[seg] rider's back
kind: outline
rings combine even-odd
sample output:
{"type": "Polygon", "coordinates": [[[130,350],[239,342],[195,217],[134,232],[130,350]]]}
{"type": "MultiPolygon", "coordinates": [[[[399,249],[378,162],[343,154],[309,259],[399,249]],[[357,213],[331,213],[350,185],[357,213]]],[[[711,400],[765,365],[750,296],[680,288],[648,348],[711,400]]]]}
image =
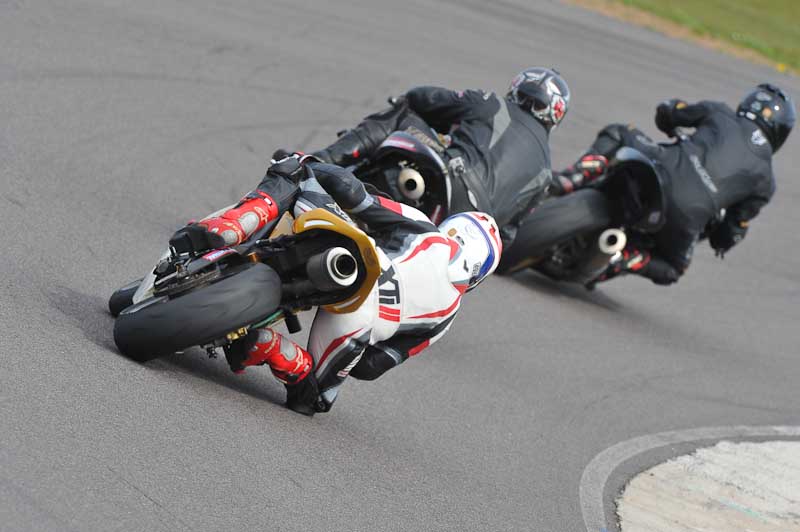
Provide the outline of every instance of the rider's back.
{"type": "Polygon", "coordinates": [[[705,101],[698,104],[705,112],[694,133],[680,143],[664,146],[662,160],[670,176],[680,184],[689,176],[699,179],[718,208],[728,208],[749,198],[756,197],[768,201],[774,192],[775,183],[771,165],[772,151],[766,138],[761,131],[753,122],[742,117],[737,117],[733,110],[723,103],[705,101]]]}

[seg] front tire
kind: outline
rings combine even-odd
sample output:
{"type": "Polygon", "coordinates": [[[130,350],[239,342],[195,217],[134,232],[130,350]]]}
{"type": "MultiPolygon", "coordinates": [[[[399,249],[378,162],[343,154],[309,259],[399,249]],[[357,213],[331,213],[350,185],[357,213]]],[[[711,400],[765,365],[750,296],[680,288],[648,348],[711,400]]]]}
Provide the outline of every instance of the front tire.
{"type": "Polygon", "coordinates": [[[583,234],[599,231],[608,227],[611,222],[608,202],[604,194],[594,189],[587,188],[559,197],[548,200],[544,202],[523,219],[512,244],[503,252],[497,273],[505,274],[512,273],[532,263],[535,258],[543,256],[551,246],[583,234]]]}
{"type": "Polygon", "coordinates": [[[115,291],[111,296],[108,303],[109,310],[112,316],[116,317],[126,308],[132,305],[134,296],[143,279],[139,279],[124,286],[115,291]]]}
{"type": "Polygon", "coordinates": [[[114,336],[115,343],[123,354],[139,362],[144,362],[194,346],[206,344],[223,337],[228,333],[257,322],[271,314],[279,307],[281,300],[281,281],[276,272],[265,264],[255,263],[246,265],[243,270],[205,286],[194,289],[173,299],[164,296],[147,299],[127,308],[120,313],[115,323],[114,336]]]}

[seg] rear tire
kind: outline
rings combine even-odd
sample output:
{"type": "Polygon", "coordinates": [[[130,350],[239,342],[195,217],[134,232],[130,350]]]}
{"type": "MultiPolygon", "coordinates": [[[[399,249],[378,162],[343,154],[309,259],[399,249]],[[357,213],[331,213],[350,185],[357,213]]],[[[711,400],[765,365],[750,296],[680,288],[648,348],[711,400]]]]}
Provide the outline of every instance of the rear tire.
{"type": "Polygon", "coordinates": [[[207,285],[190,291],[171,300],[164,296],[147,299],[122,311],[115,322],[114,339],[117,346],[123,354],[139,362],[144,362],[194,346],[206,344],[223,337],[228,333],[260,321],[278,308],[281,301],[281,281],[276,272],[265,264],[255,263],[246,266],[244,270],[207,285]]]}
{"type": "Polygon", "coordinates": [[[124,286],[115,291],[111,296],[108,303],[109,310],[112,316],[116,317],[126,308],[133,304],[133,297],[143,279],[139,279],[124,286]]]}
{"type": "Polygon", "coordinates": [[[544,255],[550,247],[579,235],[607,228],[611,222],[607,199],[602,193],[594,189],[583,189],[567,195],[547,200],[537,207],[522,221],[512,244],[503,252],[497,273],[512,273],[524,267],[532,261],[530,259],[544,255]]]}

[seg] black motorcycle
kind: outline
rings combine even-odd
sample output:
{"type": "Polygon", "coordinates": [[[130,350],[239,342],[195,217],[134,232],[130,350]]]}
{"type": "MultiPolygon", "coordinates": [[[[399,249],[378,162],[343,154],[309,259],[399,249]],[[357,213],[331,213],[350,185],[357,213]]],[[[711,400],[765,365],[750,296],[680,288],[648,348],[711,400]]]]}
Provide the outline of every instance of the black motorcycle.
{"type": "Polygon", "coordinates": [[[547,199],[531,210],[521,221],[512,244],[504,250],[497,272],[506,274],[530,267],[555,280],[574,282],[590,287],[613,261],[621,260],[621,252],[629,239],[635,240],[638,246],[646,249],[654,246],[652,235],[662,228],[666,220],[664,209],[666,204],[664,186],[654,163],[640,152],[632,148],[622,147],[610,162],[605,175],[587,187],[566,195],[547,199]]]}
{"type": "Polygon", "coordinates": [[[431,128],[419,117],[409,112],[406,129],[392,133],[381,143],[371,158],[363,160],[350,168],[361,181],[387,195],[397,202],[405,203],[422,211],[437,225],[450,214],[451,180],[445,159],[444,152],[449,143],[449,137],[439,134],[431,128]]]}
{"type": "MultiPolygon", "coordinates": [[[[612,262],[619,259],[629,237],[633,237],[643,248],[652,247],[650,236],[665,224],[665,197],[662,183],[652,161],[638,151],[627,147],[620,149],[610,164],[605,176],[586,188],[565,196],[546,199],[524,216],[516,227],[507,228],[506,234],[516,234],[511,244],[504,249],[498,273],[511,273],[530,266],[552,279],[574,282],[589,286],[612,262]]],[[[414,124],[401,131],[394,132],[380,145],[371,159],[362,161],[351,168],[359,178],[398,201],[418,208],[437,224],[450,215],[451,178],[444,154],[448,138],[436,133],[418,117],[414,124]]]]}

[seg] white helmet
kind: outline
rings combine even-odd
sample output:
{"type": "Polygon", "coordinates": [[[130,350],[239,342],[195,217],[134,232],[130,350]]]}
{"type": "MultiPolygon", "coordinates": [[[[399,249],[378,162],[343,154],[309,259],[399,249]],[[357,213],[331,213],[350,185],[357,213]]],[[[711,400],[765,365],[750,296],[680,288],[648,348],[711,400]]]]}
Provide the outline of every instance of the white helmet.
{"type": "Polygon", "coordinates": [[[452,260],[450,266],[451,281],[455,284],[467,284],[467,291],[472,289],[495,270],[499,264],[502,251],[502,245],[498,227],[494,219],[489,215],[482,212],[464,212],[447,217],[439,226],[439,230],[459,244],[460,250],[452,260]]]}

